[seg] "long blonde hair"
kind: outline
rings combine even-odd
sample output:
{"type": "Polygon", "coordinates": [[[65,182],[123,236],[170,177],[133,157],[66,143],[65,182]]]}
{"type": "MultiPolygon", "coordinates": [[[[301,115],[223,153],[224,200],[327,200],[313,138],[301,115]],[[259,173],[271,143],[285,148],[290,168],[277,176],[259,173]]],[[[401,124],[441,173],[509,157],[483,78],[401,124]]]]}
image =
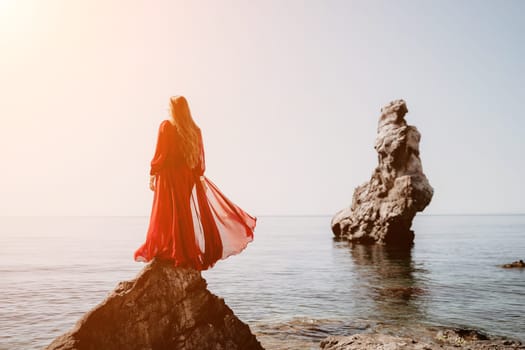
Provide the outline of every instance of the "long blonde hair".
{"type": "Polygon", "coordinates": [[[188,103],[185,97],[181,96],[174,96],[170,98],[170,109],[174,124],[180,137],[183,154],[187,164],[191,168],[195,168],[199,162],[200,154],[200,147],[199,136],[200,130],[192,118],[188,103]]]}

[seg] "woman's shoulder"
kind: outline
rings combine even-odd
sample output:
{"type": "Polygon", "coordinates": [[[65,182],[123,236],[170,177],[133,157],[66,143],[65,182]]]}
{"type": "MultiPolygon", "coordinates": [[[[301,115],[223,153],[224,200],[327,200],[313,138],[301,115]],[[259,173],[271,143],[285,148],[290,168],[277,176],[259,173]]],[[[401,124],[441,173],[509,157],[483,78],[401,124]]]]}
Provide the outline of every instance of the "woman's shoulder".
{"type": "Polygon", "coordinates": [[[166,119],[161,122],[159,127],[161,130],[165,130],[171,127],[175,127],[174,126],[170,121],[166,119]]]}
{"type": "Polygon", "coordinates": [[[162,121],[160,125],[162,126],[167,125],[172,125],[174,126],[170,120],[166,119],[162,121]]]}

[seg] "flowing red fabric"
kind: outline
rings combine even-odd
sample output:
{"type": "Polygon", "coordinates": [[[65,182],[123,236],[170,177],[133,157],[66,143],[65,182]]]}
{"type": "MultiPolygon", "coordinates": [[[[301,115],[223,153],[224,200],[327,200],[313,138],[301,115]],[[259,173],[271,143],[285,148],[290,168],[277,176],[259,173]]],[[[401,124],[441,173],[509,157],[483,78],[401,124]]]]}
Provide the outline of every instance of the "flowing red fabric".
{"type": "Polygon", "coordinates": [[[156,175],[156,185],[150,221],[146,241],[134,254],[135,260],[145,262],[158,258],[173,261],[176,266],[189,267],[199,270],[209,269],[219,260],[241,252],[253,238],[253,233],[256,223],[256,218],[249,215],[231,201],[208,179],[204,177],[205,164],[202,137],[199,131],[200,147],[200,159],[196,167],[192,169],[187,165],[180,146],[179,137],[175,126],[165,119],[160,126],[156,150],[152,161],[150,175],[156,175]]]}

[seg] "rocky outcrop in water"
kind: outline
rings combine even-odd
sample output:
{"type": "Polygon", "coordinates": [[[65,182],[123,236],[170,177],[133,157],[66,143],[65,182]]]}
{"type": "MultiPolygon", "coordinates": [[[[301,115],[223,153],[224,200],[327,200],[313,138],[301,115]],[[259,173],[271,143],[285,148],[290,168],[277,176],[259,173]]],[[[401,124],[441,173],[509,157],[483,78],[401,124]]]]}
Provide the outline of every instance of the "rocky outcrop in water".
{"type": "Polygon", "coordinates": [[[382,334],[359,334],[345,337],[341,336],[331,336],[327,338],[320,343],[320,349],[325,350],[374,350],[378,349],[407,350],[427,350],[434,349],[427,343],[420,343],[410,338],[407,338],[382,334]]]}
{"type": "Polygon", "coordinates": [[[522,260],[518,260],[520,261],[514,261],[514,262],[502,265],[503,268],[525,268],[525,262],[522,260]]]}
{"type": "Polygon", "coordinates": [[[121,282],[113,292],[100,304],[82,317],[71,331],[55,339],[46,349],[51,350],[98,350],[102,349],[151,350],[212,350],[256,350],[263,349],[247,325],[241,322],[223,301],[207,290],[205,281],[196,270],[176,268],[169,263],[155,261],[150,264],[132,281],[121,282]]]}
{"type": "Polygon", "coordinates": [[[497,339],[490,339],[485,335],[475,330],[453,329],[445,329],[438,332],[433,336],[427,337],[423,340],[410,337],[389,335],[380,333],[362,334],[358,334],[350,336],[330,336],[320,342],[320,349],[325,350],[374,350],[381,349],[385,350],[389,349],[394,350],[445,350],[466,349],[470,350],[474,349],[481,350],[518,350],[525,349],[525,346],[519,341],[501,338],[497,339]]]}
{"type": "Polygon", "coordinates": [[[336,237],[359,243],[412,243],[414,236],[411,225],[416,212],[423,211],[430,202],[433,195],[433,190],[423,172],[421,161],[419,157],[419,144],[421,136],[415,126],[407,125],[404,115],[408,112],[406,104],[403,100],[396,100],[382,108],[378,128],[378,133],[375,144],[375,149],[378,154],[378,165],[374,171],[369,182],[363,184],[355,189],[351,207],[344,209],[336,214],[332,221],[332,230],[336,237]]]}

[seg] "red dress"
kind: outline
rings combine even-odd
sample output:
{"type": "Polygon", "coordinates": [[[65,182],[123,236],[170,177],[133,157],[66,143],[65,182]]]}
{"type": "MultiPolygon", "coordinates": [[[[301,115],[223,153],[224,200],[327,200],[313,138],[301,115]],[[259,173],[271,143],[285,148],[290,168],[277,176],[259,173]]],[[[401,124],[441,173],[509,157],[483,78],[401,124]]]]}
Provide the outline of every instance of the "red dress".
{"type": "Polygon", "coordinates": [[[160,126],[155,155],[151,163],[150,175],[156,175],[156,185],[149,227],[146,241],[134,254],[135,260],[146,262],[156,257],[173,261],[176,266],[189,267],[199,270],[204,270],[214,265],[216,261],[241,252],[253,238],[253,233],[256,223],[256,218],[249,215],[225,197],[213,183],[203,176],[205,167],[202,137],[199,130],[200,152],[200,159],[196,167],[192,169],[186,164],[179,142],[180,137],[174,125],[165,119],[160,126]]]}

